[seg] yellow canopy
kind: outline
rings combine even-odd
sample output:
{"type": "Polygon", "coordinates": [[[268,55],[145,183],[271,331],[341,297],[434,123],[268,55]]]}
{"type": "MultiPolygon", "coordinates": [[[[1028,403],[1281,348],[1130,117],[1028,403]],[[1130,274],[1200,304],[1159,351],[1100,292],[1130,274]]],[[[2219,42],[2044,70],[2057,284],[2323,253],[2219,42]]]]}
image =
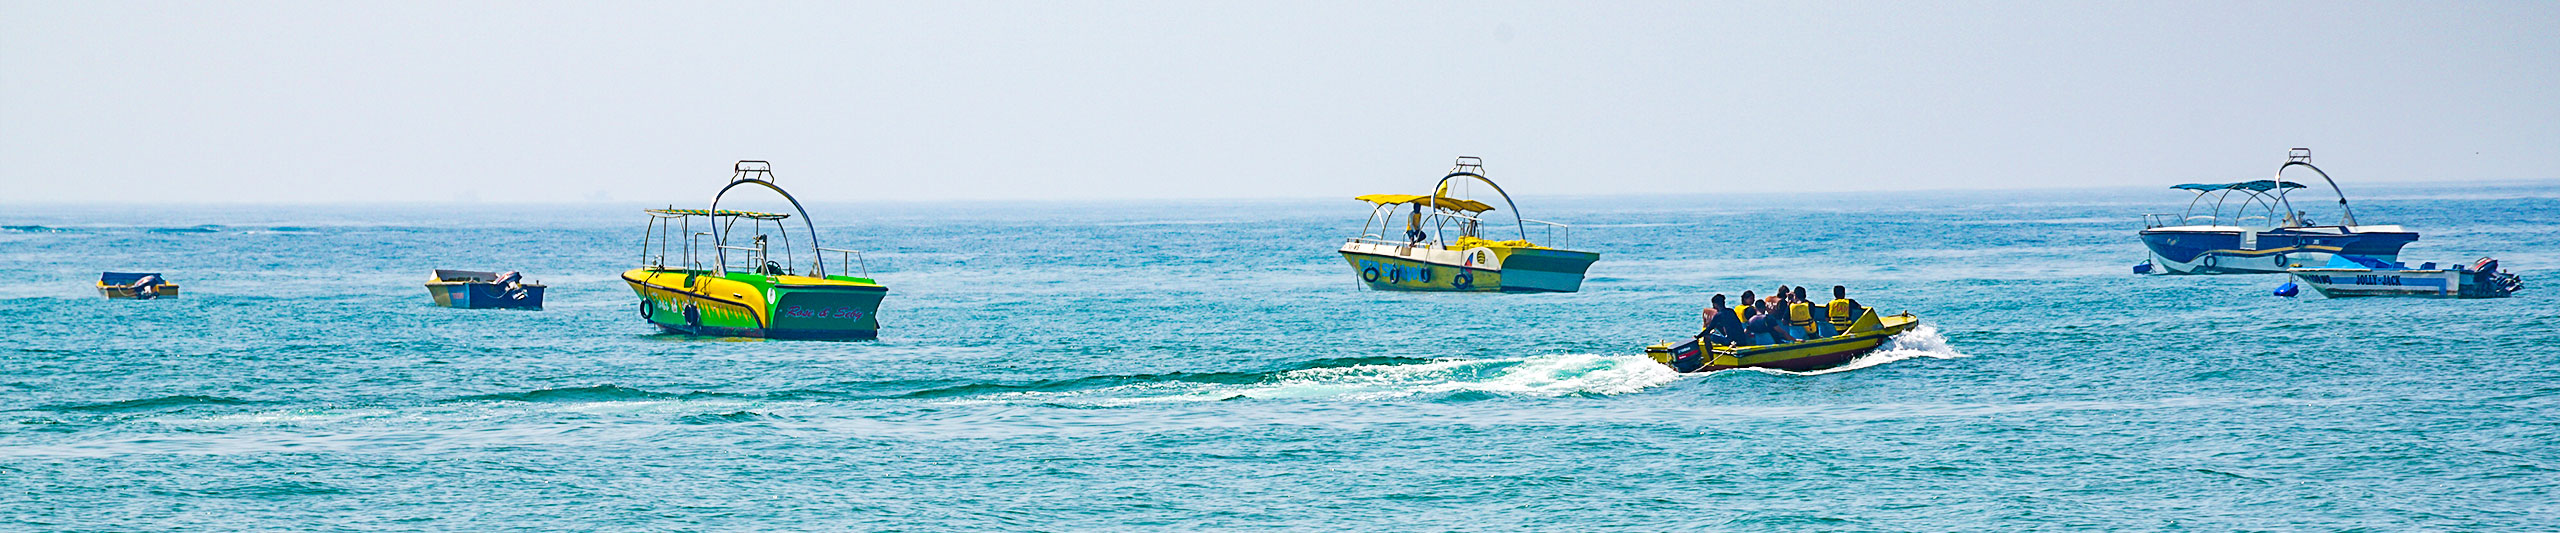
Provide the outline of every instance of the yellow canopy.
{"type": "Polygon", "coordinates": [[[730,217],[742,217],[763,220],[780,220],[790,217],[786,214],[780,214],[730,210],[720,210],[716,212],[698,209],[644,209],[648,213],[670,217],[691,216],[730,217]]]}
{"type": "Polygon", "coordinates": [[[1490,211],[1494,208],[1486,204],[1472,200],[1422,195],[1396,194],[1372,194],[1356,197],[1354,199],[1383,205],[1404,204],[1436,205],[1437,207],[1472,213],[1490,211]]]}

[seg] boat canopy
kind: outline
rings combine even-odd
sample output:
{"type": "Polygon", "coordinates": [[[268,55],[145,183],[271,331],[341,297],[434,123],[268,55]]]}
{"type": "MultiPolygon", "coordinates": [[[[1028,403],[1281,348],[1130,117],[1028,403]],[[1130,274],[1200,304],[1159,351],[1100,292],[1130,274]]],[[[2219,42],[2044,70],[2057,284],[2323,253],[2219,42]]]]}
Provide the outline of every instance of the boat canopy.
{"type": "Polygon", "coordinates": [[[1383,205],[1410,204],[1430,205],[1470,213],[1492,211],[1493,207],[1478,201],[1441,196],[1398,194],[1372,194],[1357,197],[1353,199],[1383,205]]]}
{"type": "Polygon", "coordinates": [[[2183,184],[2172,186],[2173,189],[2189,190],[2203,192],[2230,190],[2239,190],[2257,192],[2267,192],[2278,188],[2291,189],[2306,188],[2302,184],[2291,182],[2280,182],[2273,180],[2256,180],[2251,181],[2232,183],[2200,184],[2183,184]]]}
{"type": "Polygon", "coordinates": [[[789,214],[782,214],[729,210],[720,210],[716,211],[697,209],[647,209],[646,212],[659,215],[672,216],[702,216],[725,217],[741,217],[759,220],[779,220],[789,218],[789,214]]]}
{"type": "Polygon", "coordinates": [[[2331,258],[2322,268],[2337,269],[2380,269],[2384,270],[2399,269],[2399,265],[2373,257],[2344,254],[2333,254],[2331,258]]]}

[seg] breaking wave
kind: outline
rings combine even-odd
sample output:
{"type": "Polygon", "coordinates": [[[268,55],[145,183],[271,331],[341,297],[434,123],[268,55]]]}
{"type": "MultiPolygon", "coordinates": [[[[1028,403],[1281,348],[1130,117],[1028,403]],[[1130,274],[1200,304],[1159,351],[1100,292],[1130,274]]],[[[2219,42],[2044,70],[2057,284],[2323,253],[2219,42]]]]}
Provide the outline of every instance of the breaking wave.
{"type": "Polygon", "coordinates": [[[658,392],[608,385],[584,387],[545,389],[523,392],[474,395],[451,399],[447,402],[516,402],[539,403],[577,403],[687,399],[736,396],[727,394],[698,392],[680,394],[658,392]]]}
{"type": "Polygon", "coordinates": [[[168,396],[91,404],[61,405],[49,406],[45,409],[63,412],[122,412],[143,411],[200,406],[230,406],[258,404],[253,401],[224,397],[197,395],[175,395],[168,396]]]}

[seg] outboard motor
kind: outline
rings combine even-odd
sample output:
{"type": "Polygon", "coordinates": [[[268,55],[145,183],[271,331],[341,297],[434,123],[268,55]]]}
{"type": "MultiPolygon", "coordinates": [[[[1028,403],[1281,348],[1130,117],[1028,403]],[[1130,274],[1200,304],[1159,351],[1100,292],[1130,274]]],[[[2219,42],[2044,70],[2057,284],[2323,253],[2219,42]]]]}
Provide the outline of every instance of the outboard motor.
{"type": "Polygon", "coordinates": [[[508,298],[520,300],[528,296],[528,291],[524,290],[521,283],[522,277],[519,271],[509,271],[497,276],[491,283],[501,290],[503,295],[508,298]]]}
{"type": "Polygon", "coordinates": [[[2499,271],[2499,261],[2493,258],[2484,257],[2475,262],[2475,270],[2472,274],[2478,285],[2487,289],[2497,295],[2511,294],[2521,289],[2521,278],[2515,274],[2499,271]]]}
{"type": "Polygon", "coordinates": [[[156,275],[145,275],[135,280],[128,286],[134,291],[136,299],[152,299],[158,297],[157,286],[163,283],[162,279],[156,275]]]}

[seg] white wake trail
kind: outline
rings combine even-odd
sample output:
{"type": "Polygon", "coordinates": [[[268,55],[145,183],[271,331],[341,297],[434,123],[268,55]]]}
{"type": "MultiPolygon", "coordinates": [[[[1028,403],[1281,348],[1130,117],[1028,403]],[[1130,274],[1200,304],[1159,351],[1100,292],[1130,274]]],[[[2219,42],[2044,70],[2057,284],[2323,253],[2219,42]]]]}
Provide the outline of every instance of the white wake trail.
{"type": "Polygon", "coordinates": [[[1949,359],[1970,357],[1953,349],[1933,325],[1924,324],[1887,340],[1877,351],[1859,357],[1842,366],[1812,371],[1795,371],[1761,368],[1733,369],[1754,371],[1774,375],[1801,376],[1812,376],[1846,372],[1916,358],[1949,359]]]}

